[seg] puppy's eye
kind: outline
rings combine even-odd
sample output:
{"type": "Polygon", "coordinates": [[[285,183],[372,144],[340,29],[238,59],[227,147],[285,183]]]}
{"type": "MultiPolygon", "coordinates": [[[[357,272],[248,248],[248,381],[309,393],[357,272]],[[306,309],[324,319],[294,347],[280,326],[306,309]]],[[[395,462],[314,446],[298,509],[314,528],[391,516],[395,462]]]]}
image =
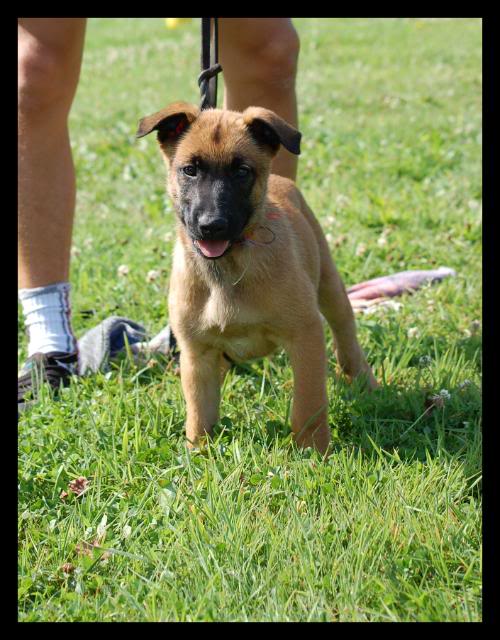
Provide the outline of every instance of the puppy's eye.
{"type": "Polygon", "coordinates": [[[196,176],[197,174],[197,169],[195,165],[188,165],[182,168],[185,175],[192,177],[196,176]]]}
{"type": "Polygon", "coordinates": [[[235,173],[237,177],[244,178],[250,175],[251,171],[250,167],[247,167],[249,166],[242,164],[244,165],[240,165],[236,170],[235,173]]]}

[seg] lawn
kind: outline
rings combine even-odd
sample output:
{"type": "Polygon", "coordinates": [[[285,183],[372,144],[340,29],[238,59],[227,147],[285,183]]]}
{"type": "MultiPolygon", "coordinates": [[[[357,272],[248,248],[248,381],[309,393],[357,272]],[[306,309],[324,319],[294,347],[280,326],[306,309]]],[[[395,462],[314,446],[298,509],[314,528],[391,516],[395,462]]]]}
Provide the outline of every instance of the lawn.
{"type": "MultiPolygon", "coordinates": [[[[297,451],[290,439],[291,370],[284,355],[231,371],[225,381],[217,435],[206,449],[189,455],[184,445],[184,408],[179,379],[159,358],[140,366],[125,357],[108,372],[77,380],[55,400],[48,394],[19,420],[19,620],[32,621],[481,621],[481,201],[481,21],[473,19],[296,19],[302,45],[297,89],[303,146],[298,183],[323,226],[346,285],[406,269],[453,267],[457,276],[399,299],[400,305],[357,316],[360,338],[382,388],[370,395],[333,378],[335,363],[329,331],[329,418],[335,450],[326,463],[311,451],[297,451]],[[79,496],[67,484],[82,476],[89,481],[79,496]],[[428,397],[441,393],[441,405],[428,410],[428,397]]],[[[168,32],[161,19],[98,19],[89,20],[81,80],[69,123],[79,186],[72,266],[74,328],[78,336],[111,314],[128,316],[157,332],[167,323],[166,295],[174,237],[174,213],[164,193],[163,165],[153,138],[134,139],[138,119],[177,99],[198,102],[199,21],[168,32]]],[[[19,321],[19,362],[27,355],[23,321],[19,321]]]]}

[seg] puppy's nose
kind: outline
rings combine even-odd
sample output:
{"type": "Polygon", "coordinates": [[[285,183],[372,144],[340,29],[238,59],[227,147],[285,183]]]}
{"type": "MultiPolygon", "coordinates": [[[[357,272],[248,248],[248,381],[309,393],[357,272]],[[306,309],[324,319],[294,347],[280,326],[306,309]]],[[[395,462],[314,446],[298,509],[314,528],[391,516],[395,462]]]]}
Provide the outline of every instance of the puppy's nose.
{"type": "Polygon", "coordinates": [[[226,232],[228,228],[228,224],[227,220],[221,217],[207,217],[203,216],[199,221],[199,229],[204,238],[217,238],[221,236],[226,232]]]}

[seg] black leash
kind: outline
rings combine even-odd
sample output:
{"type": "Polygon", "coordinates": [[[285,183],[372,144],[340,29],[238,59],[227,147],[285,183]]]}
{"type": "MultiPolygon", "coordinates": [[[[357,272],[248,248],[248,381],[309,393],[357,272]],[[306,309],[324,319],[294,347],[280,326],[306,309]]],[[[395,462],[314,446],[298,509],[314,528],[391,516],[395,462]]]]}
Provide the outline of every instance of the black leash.
{"type": "Polygon", "coordinates": [[[201,98],[200,109],[202,110],[217,107],[217,74],[222,71],[222,67],[218,62],[218,18],[202,18],[201,31],[201,72],[198,78],[198,83],[200,88],[201,98]],[[213,20],[214,29],[213,30],[214,36],[212,41],[211,37],[211,20],[213,20]]]}

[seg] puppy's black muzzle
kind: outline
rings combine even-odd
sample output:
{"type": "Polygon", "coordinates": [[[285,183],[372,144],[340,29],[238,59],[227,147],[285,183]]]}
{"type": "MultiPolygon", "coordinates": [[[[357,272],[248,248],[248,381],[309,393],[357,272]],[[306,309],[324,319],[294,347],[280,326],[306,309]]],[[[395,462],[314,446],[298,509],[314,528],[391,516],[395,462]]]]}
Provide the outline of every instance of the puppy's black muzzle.
{"type": "Polygon", "coordinates": [[[220,216],[202,215],[198,220],[199,238],[205,240],[223,240],[228,239],[229,224],[227,219],[220,216]]]}

